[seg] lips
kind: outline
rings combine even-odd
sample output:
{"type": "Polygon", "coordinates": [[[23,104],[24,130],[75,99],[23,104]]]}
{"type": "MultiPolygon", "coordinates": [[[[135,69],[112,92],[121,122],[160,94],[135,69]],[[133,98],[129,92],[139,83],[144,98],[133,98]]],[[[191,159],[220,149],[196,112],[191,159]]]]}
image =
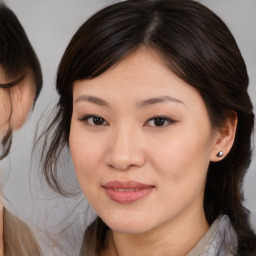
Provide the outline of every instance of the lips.
{"type": "Polygon", "coordinates": [[[119,203],[131,203],[141,199],[148,195],[154,188],[154,186],[153,185],[149,185],[134,181],[120,182],[122,181],[112,181],[103,185],[104,190],[105,189],[106,193],[109,197],[112,200],[119,203]]]}

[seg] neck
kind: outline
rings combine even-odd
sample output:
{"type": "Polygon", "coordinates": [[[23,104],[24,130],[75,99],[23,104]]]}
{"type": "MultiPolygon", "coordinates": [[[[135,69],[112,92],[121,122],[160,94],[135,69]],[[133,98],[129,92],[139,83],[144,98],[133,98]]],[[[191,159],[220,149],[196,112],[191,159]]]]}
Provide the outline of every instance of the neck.
{"type": "Polygon", "coordinates": [[[209,226],[205,217],[204,213],[195,215],[190,213],[185,219],[180,216],[176,219],[169,222],[161,226],[147,232],[140,234],[126,234],[114,231],[109,233],[109,250],[108,255],[123,256],[127,256],[156,255],[161,256],[165,255],[172,256],[184,256],[193,248],[209,228],[209,226]]]}

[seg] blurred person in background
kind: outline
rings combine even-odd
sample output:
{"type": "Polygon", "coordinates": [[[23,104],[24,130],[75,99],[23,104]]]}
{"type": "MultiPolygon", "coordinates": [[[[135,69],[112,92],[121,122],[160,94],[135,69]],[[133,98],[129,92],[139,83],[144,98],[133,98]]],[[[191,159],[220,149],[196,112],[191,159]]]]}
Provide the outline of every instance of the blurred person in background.
{"type": "MultiPolygon", "coordinates": [[[[10,151],[12,140],[12,132],[22,127],[25,122],[28,115],[33,108],[36,100],[42,88],[42,74],[40,64],[36,55],[30,43],[22,26],[14,13],[2,2],[0,2],[0,133],[1,145],[0,160],[6,157],[10,151]]],[[[30,229],[24,222],[14,215],[7,209],[3,207],[2,197],[0,203],[1,204],[0,211],[0,231],[1,239],[0,247],[2,255],[17,255],[29,255],[33,256],[42,255],[37,241],[30,229]]]]}

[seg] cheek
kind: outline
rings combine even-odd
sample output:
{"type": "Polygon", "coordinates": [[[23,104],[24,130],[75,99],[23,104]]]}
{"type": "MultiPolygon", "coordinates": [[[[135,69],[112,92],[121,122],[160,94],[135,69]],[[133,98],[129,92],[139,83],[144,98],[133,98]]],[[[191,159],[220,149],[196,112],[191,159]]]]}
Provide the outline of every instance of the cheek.
{"type": "Polygon", "coordinates": [[[3,126],[7,125],[8,123],[8,122],[11,112],[10,97],[4,88],[0,88],[0,126],[3,130],[3,126]]]}
{"type": "Polygon", "coordinates": [[[73,124],[75,122],[71,122],[71,126],[69,141],[69,145],[73,163],[77,178],[81,188],[84,193],[87,197],[87,190],[90,189],[98,183],[100,166],[101,162],[100,163],[102,153],[101,152],[101,148],[98,141],[94,139],[94,136],[90,136],[84,133],[83,129],[79,128],[79,125],[73,124]]]}
{"type": "Polygon", "coordinates": [[[18,90],[18,89],[14,87],[15,91],[13,91],[11,95],[12,99],[12,102],[13,112],[11,120],[13,129],[16,130],[21,128],[21,127],[25,122],[29,113],[31,110],[33,106],[35,97],[35,88],[34,90],[35,85],[28,85],[25,87],[20,89],[24,90],[22,92],[18,90]]]}
{"type": "Polygon", "coordinates": [[[185,186],[190,186],[190,184],[203,183],[206,175],[210,159],[210,146],[208,142],[208,133],[204,132],[199,137],[200,132],[199,133],[193,132],[191,128],[190,131],[185,132],[185,131],[178,134],[174,134],[167,138],[161,142],[155,143],[155,147],[150,147],[155,149],[153,149],[150,154],[152,157],[152,162],[160,177],[164,179],[160,182],[172,183],[171,186],[179,186],[181,183],[185,186]]]}
{"type": "Polygon", "coordinates": [[[174,214],[177,214],[189,206],[194,204],[195,201],[198,206],[201,205],[203,198],[206,177],[208,166],[208,162],[205,158],[204,152],[205,146],[196,146],[185,138],[180,137],[176,140],[173,138],[172,142],[168,143],[163,147],[159,146],[157,150],[153,153],[154,158],[152,162],[156,171],[157,186],[159,189],[159,194],[161,199],[165,204],[166,209],[174,214]]]}
{"type": "Polygon", "coordinates": [[[79,134],[74,135],[71,131],[69,142],[71,154],[75,170],[78,176],[85,175],[89,175],[92,173],[93,167],[95,161],[94,160],[96,156],[93,152],[94,152],[93,147],[89,147],[88,145],[88,141],[86,141],[82,138],[80,137],[79,139],[79,134]]]}

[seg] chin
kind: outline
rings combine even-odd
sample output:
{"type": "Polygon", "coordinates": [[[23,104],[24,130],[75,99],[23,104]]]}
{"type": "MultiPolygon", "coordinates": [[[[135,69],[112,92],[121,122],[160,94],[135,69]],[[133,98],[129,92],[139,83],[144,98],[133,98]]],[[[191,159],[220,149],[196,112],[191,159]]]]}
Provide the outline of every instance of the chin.
{"type": "Polygon", "coordinates": [[[128,234],[139,234],[144,233],[150,230],[151,228],[148,223],[144,222],[140,221],[142,220],[136,221],[131,221],[133,220],[126,221],[128,220],[124,218],[124,220],[120,221],[121,220],[114,222],[116,221],[109,221],[105,222],[110,229],[116,232],[128,234]]]}

